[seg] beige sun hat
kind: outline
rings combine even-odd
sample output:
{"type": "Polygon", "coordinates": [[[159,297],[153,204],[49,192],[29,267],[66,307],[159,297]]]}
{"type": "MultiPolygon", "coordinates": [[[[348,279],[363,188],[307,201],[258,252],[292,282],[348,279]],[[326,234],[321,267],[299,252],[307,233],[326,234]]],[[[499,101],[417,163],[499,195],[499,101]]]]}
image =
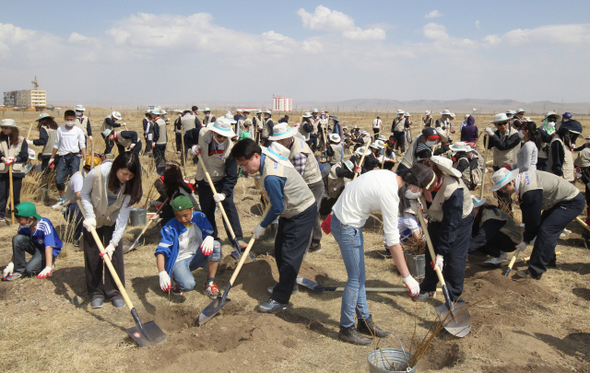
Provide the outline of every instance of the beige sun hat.
{"type": "Polygon", "coordinates": [[[493,184],[490,188],[490,191],[494,192],[499,190],[518,176],[519,172],[518,168],[511,171],[505,168],[501,168],[495,172],[492,176],[492,180],[493,184]]]}
{"type": "Polygon", "coordinates": [[[451,113],[448,109],[444,109],[440,114],[445,115],[451,115],[451,113]]]}
{"type": "Polygon", "coordinates": [[[291,128],[287,123],[283,122],[278,124],[273,127],[273,133],[268,139],[271,141],[275,141],[292,137],[298,132],[297,128],[291,128]]]}
{"type": "Polygon", "coordinates": [[[304,118],[308,118],[312,117],[312,114],[310,112],[306,112],[301,116],[304,118]]]}
{"type": "MultiPolygon", "coordinates": [[[[118,120],[122,120],[122,117],[120,112],[114,111],[113,111],[111,115],[112,117],[113,118],[118,120]]],[[[157,114],[161,114],[159,113],[154,113],[157,114]]]]}
{"type": "Polygon", "coordinates": [[[397,112],[398,116],[400,114],[405,114],[405,111],[401,109],[398,109],[397,112]]]}
{"type": "Polygon", "coordinates": [[[232,138],[236,136],[236,135],[232,128],[232,124],[228,119],[224,117],[221,117],[216,119],[216,120],[211,127],[209,127],[211,131],[221,135],[228,138],[232,138]]]}
{"type": "Polygon", "coordinates": [[[76,111],[81,111],[81,112],[85,111],[85,109],[83,105],[76,105],[75,110],[76,111]]]}
{"type": "Polygon", "coordinates": [[[262,152],[268,157],[279,164],[285,167],[291,168],[295,168],[294,167],[288,158],[290,153],[289,149],[276,142],[272,142],[268,148],[262,147],[262,152]]]}
{"type": "Polygon", "coordinates": [[[16,123],[14,119],[12,119],[6,118],[8,119],[3,119],[1,122],[0,127],[17,127],[16,123]]]}
{"type": "Polygon", "coordinates": [[[459,178],[462,176],[461,172],[453,167],[453,163],[451,159],[445,157],[437,156],[432,156],[431,159],[438,167],[445,174],[459,178]]]}
{"type": "Polygon", "coordinates": [[[335,143],[340,143],[341,141],[341,137],[337,134],[331,134],[329,137],[330,141],[334,142],[335,143]]]}

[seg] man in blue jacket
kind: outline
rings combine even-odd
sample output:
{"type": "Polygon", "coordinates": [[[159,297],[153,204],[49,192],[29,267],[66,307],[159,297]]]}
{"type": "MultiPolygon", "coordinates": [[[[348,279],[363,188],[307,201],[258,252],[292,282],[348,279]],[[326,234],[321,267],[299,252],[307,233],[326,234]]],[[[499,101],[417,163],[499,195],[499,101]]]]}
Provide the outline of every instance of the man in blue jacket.
{"type": "Polygon", "coordinates": [[[195,280],[191,272],[199,268],[207,268],[208,276],[204,288],[204,293],[214,300],[219,294],[219,290],[214,280],[221,256],[221,244],[213,239],[213,228],[203,213],[194,211],[193,203],[188,196],[178,196],[172,202],[172,207],[176,218],[169,221],[161,228],[161,240],[155,252],[159,274],[159,281],[162,291],[166,292],[171,290],[173,294],[183,295],[185,291],[191,291],[195,286],[195,280]],[[174,287],[171,281],[175,282],[174,287]]]}

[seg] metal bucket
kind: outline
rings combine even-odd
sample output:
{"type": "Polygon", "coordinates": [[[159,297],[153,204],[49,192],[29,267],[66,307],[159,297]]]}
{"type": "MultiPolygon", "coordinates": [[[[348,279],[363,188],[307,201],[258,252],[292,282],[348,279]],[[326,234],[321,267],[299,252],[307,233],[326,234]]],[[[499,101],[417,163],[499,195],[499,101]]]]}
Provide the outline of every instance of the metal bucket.
{"type": "Polygon", "coordinates": [[[404,256],[410,273],[414,278],[419,279],[423,279],[425,276],[425,254],[418,255],[414,255],[410,253],[404,251],[404,256]]]}
{"type": "Polygon", "coordinates": [[[384,348],[371,351],[368,356],[369,372],[374,373],[409,372],[415,372],[415,366],[406,370],[401,370],[407,363],[411,357],[409,353],[403,350],[395,348],[384,348]]]}
{"type": "Polygon", "coordinates": [[[129,225],[132,226],[145,226],[147,223],[147,212],[145,208],[132,208],[130,214],[130,218],[129,225]]]}

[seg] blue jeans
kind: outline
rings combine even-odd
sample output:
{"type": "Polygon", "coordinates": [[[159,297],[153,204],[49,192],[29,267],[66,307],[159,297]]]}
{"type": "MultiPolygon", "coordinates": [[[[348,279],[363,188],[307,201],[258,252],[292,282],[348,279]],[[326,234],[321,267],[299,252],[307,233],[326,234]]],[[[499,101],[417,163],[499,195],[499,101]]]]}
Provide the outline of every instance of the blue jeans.
{"type": "MultiPolygon", "coordinates": [[[[37,274],[45,267],[46,263],[45,251],[38,248],[34,243],[31,236],[16,234],[13,238],[14,271],[27,275],[37,274]],[[25,256],[26,253],[31,254],[32,258],[27,262],[25,256]]],[[[52,261],[56,261],[54,257],[52,261]]]]}
{"type": "Polygon", "coordinates": [[[347,272],[348,279],[343,292],[341,309],[340,326],[345,328],[353,326],[355,322],[354,316],[356,311],[358,320],[369,319],[370,315],[366,298],[365,285],[365,280],[364,241],[363,239],[362,228],[355,228],[351,226],[342,224],[334,214],[331,223],[331,228],[333,236],[338,243],[347,272]]]}
{"type": "Polygon", "coordinates": [[[60,157],[57,163],[56,173],[55,180],[57,187],[59,191],[65,191],[65,180],[67,176],[71,176],[75,173],[80,170],[80,161],[81,157],[73,154],[69,154],[60,157]]]}
{"type": "Polygon", "coordinates": [[[205,256],[200,248],[196,252],[193,257],[178,261],[174,264],[171,277],[175,280],[180,290],[187,291],[194,289],[196,283],[191,271],[201,268],[207,269],[206,265],[210,262],[220,261],[221,257],[221,246],[218,241],[214,241],[214,250],[209,256],[205,256]]]}

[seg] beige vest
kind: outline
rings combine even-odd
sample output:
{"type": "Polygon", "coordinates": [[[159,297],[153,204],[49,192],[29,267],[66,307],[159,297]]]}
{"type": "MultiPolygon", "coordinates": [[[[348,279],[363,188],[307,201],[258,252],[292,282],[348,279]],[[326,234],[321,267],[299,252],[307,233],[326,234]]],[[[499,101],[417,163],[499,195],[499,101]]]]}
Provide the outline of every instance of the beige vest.
{"type": "Polygon", "coordinates": [[[262,130],[263,122],[262,118],[258,116],[255,116],[253,119],[254,126],[255,126],[257,131],[258,131],[262,130]]]}
{"type": "Polygon", "coordinates": [[[293,137],[293,143],[290,149],[289,160],[293,163],[294,156],[298,153],[303,153],[307,156],[307,160],[303,175],[302,175],[304,180],[308,185],[316,183],[322,180],[321,173],[317,160],[313,154],[313,152],[307,144],[307,143],[297,137],[293,137]]]}
{"type": "MultiPolygon", "coordinates": [[[[569,149],[558,136],[554,136],[550,143],[550,147],[555,142],[560,142],[564,152],[564,158],[562,166],[563,178],[567,181],[572,182],[575,180],[574,165],[572,153],[569,149]]],[[[548,170],[552,170],[553,160],[553,156],[551,153],[548,159],[548,170]]]]}
{"type": "Polygon", "coordinates": [[[404,128],[405,122],[405,118],[402,118],[396,117],[393,122],[394,130],[394,131],[399,132],[404,132],[405,126],[404,128]]]}
{"type": "Polygon", "coordinates": [[[405,154],[400,163],[404,165],[405,167],[410,168],[412,167],[415,160],[415,156],[414,155],[418,145],[420,141],[419,141],[417,137],[415,140],[411,142],[407,149],[405,154]]]}
{"type": "Polygon", "coordinates": [[[51,156],[57,135],[57,130],[53,129],[46,128],[46,129],[48,136],[48,140],[43,149],[41,153],[41,155],[46,156],[51,156]]]}
{"type": "Polygon", "coordinates": [[[158,118],[154,124],[158,126],[159,132],[159,138],[157,142],[155,143],[158,145],[166,145],[167,143],[167,132],[166,123],[162,118],[158,118]]]}
{"type": "Polygon", "coordinates": [[[271,175],[286,178],[284,189],[283,205],[284,209],[279,217],[290,218],[304,211],[308,208],[315,202],[315,198],[302,177],[294,168],[289,167],[285,167],[267,156],[265,159],[262,174],[261,181],[263,186],[266,177],[271,175]]]}
{"type": "Polygon", "coordinates": [[[125,187],[121,185],[117,200],[112,205],[108,206],[107,183],[109,181],[104,179],[101,171],[101,165],[95,167],[91,196],[91,200],[96,218],[97,228],[105,226],[113,226],[116,222],[118,215],[123,203],[125,196],[123,192],[125,187]]]}
{"type": "Polygon", "coordinates": [[[114,128],[108,124],[106,119],[111,117],[109,116],[105,117],[105,118],[101,127],[101,133],[102,133],[106,130],[111,130],[114,128]]]}
{"type": "MultiPolygon", "coordinates": [[[[230,155],[233,144],[228,138],[225,142],[225,146],[222,155],[209,156],[209,145],[213,140],[213,132],[208,128],[205,127],[201,129],[199,136],[198,145],[202,148],[201,156],[209,173],[211,178],[214,183],[222,179],[225,175],[225,161],[230,155]]],[[[205,173],[203,167],[198,167],[196,175],[196,180],[201,181],[205,179],[205,173]]]]}
{"type": "Polygon", "coordinates": [[[88,133],[87,129],[88,119],[86,116],[82,116],[81,118],[77,118],[75,124],[78,127],[83,131],[85,137],[88,137],[88,133]]]}
{"type": "Polygon", "coordinates": [[[338,198],[347,184],[353,180],[346,178],[339,178],[336,173],[336,169],[344,166],[339,162],[332,166],[330,172],[328,176],[328,194],[330,198],[338,198]]]}
{"type": "Polygon", "coordinates": [[[313,129],[312,134],[313,134],[317,135],[319,130],[320,119],[319,117],[313,118],[312,116],[312,123],[313,129]]]}
{"type": "Polygon", "coordinates": [[[339,144],[331,144],[334,152],[334,155],[328,157],[328,162],[332,165],[336,164],[342,160],[342,155],[343,147],[339,144]]]}
{"type": "Polygon", "coordinates": [[[495,210],[485,208],[481,211],[483,215],[481,220],[480,227],[486,220],[492,219],[506,222],[500,230],[500,232],[504,234],[510,238],[513,242],[518,243],[522,242],[523,238],[523,235],[520,229],[516,224],[513,218],[505,212],[500,209],[495,210]]]}
{"type": "MultiPolygon", "coordinates": [[[[20,136],[18,138],[18,145],[15,146],[14,144],[9,147],[7,141],[0,141],[0,150],[4,155],[6,157],[16,158],[20,152],[23,141],[25,141],[24,137],[20,136]]],[[[24,162],[15,162],[12,167],[14,173],[20,173],[24,172],[24,162]]],[[[9,167],[4,162],[0,162],[0,173],[8,173],[9,167]]]]}
{"type": "Polygon", "coordinates": [[[130,139],[121,137],[120,135],[122,131],[115,131],[117,137],[115,140],[116,143],[126,148],[128,148],[134,142],[130,139]]]}
{"type": "Polygon", "coordinates": [[[270,136],[271,132],[270,125],[269,127],[268,122],[272,120],[272,118],[269,118],[264,121],[264,122],[262,130],[262,135],[260,135],[264,138],[268,138],[270,136]]]}
{"type": "MultiPolygon", "coordinates": [[[[495,146],[493,149],[493,166],[497,167],[501,167],[505,165],[513,165],[517,163],[517,154],[520,149],[520,144],[509,150],[498,150],[495,146]]],[[[503,140],[517,133],[515,129],[511,127],[509,131],[504,135],[499,137],[503,140]]]]}
{"type": "Polygon", "coordinates": [[[576,187],[564,179],[551,173],[543,171],[537,170],[535,171],[527,171],[519,174],[518,179],[520,184],[519,197],[520,199],[527,191],[538,190],[542,190],[543,195],[542,210],[546,210],[551,208],[559,202],[571,200],[581,192],[576,187]]]}
{"type": "Polygon", "coordinates": [[[186,131],[189,131],[195,128],[195,116],[191,115],[186,115],[188,116],[184,116],[181,118],[182,128],[182,134],[184,135],[186,131]]]}
{"type": "Polygon", "coordinates": [[[462,219],[466,218],[470,214],[473,209],[473,205],[470,193],[468,189],[465,185],[462,179],[456,179],[448,175],[444,175],[442,186],[437,193],[428,211],[428,215],[433,222],[442,222],[443,218],[443,213],[442,204],[460,187],[463,191],[463,200],[462,219]]]}
{"type": "Polygon", "coordinates": [[[582,168],[590,167],[590,148],[586,147],[578,154],[578,157],[576,161],[576,165],[582,168]]]}

